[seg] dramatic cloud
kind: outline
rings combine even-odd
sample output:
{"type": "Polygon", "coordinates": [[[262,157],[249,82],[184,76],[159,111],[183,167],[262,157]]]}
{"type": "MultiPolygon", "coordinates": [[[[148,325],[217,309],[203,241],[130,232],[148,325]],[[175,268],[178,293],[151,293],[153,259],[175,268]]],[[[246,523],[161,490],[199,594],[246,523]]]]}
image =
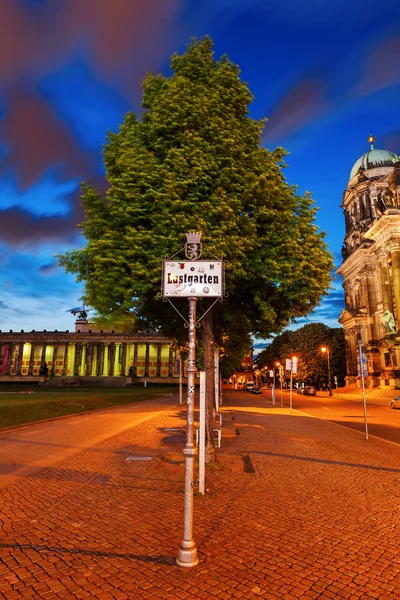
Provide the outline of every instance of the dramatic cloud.
{"type": "Polygon", "coordinates": [[[1,172],[9,170],[16,170],[19,183],[24,190],[35,183],[50,166],[57,169],[64,179],[73,178],[81,178],[86,174],[94,171],[94,162],[93,157],[81,150],[66,125],[59,120],[53,108],[37,94],[19,89],[9,95],[7,102],[8,108],[0,128],[0,138],[8,145],[9,149],[2,163],[1,172]]]}
{"type": "Polygon", "coordinates": [[[2,58],[0,65],[0,85],[18,81],[25,75],[37,78],[62,66],[75,51],[86,48],[93,67],[101,76],[115,81],[129,65],[135,70],[136,65],[141,65],[143,75],[146,70],[152,68],[163,55],[173,32],[177,25],[182,2],[178,0],[118,0],[117,4],[106,0],[71,0],[61,3],[48,2],[28,10],[15,0],[2,0],[0,27],[0,54],[2,58]]]}
{"type": "Polygon", "coordinates": [[[400,35],[389,39],[376,46],[366,58],[364,73],[361,79],[353,89],[352,94],[356,96],[365,96],[392,85],[396,84],[400,82],[400,73],[398,61],[400,54],[400,35]]]}
{"type": "Polygon", "coordinates": [[[263,138],[267,141],[273,141],[285,139],[298,130],[317,118],[329,109],[329,105],[326,95],[326,83],[320,79],[310,78],[302,81],[295,86],[290,91],[279,103],[272,111],[268,117],[268,122],[264,130],[263,138]]]}
{"type": "Polygon", "coordinates": [[[59,274],[60,270],[60,266],[59,268],[57,261],[53,261],[53,262],[40,266],[38,270],[39,274],[44,277],[50,277],[56,274],[59,274]]]}
{"type": "Polygon", "coordinates": [[[77,242],[80,233],[76,226],[81,221],[83,216],[78,207],[74,207],[71,215],[67,218],[55,216],[47,217],[36,217],[28,211],[17,208],[12,208],[4,211],[0,211],[1,228],[0,233],[0,241],[6,243],[9,247],[16,248],[31,248],[36,246],[40,243],[53,243],[60,244],[77,242]]]}

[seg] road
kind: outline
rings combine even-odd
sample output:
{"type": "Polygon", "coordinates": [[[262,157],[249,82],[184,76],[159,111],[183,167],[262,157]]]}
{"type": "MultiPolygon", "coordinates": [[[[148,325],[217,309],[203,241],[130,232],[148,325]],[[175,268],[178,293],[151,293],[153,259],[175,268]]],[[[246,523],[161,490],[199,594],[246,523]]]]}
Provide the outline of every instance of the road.
{"type": "MultiPolygon", "coordinates": [[[[326,392],[320,392],[316,397],[299,395],[294,391],[292,399],[292,407],[309,415],[345,426],[365,433],[365,429],[363,405],[361,401],[350,400],[336,395],[329,397],[326,392]]],[[[367,420],[368,434],[376,436],[395,443],[400,444],[400,410],[391,409],[388,401],[387,405],[378,405],[367,400],[367,420]]],[[[290,402],[290,391],[283,391],[283,404],[287,407],[290,402]]],[[[271,401],[271,390],[262,389],[262,396],[271,401]]],[[[276,405],[280,407],[280,390],[276,391],[276,405]]]]}

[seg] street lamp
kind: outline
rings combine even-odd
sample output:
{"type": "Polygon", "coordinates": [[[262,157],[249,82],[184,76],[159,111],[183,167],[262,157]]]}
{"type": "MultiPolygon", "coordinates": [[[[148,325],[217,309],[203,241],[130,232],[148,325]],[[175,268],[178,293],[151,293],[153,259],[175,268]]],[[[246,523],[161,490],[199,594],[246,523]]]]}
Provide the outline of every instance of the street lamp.
{"type": "Polygon", "coordinates": [[[330,352],[329,348],[325,347],[322,347],[320,351],[327,354],[328,368],[328,392],[329,396],[332,396],[333,395],[332,390],[331,375],[330,362],[330,352]]]}

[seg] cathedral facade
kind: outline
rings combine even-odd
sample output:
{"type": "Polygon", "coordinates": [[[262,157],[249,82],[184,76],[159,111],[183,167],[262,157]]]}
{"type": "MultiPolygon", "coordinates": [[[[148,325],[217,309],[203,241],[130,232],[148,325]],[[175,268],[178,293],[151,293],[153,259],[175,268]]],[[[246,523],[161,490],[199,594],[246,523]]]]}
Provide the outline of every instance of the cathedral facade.
{"type": "Polygon", "coordinates": [[[400,157],[390,151],[374,149],[374,136],[369,136],[370,149],[356,161],[351,171],[348,185],[344,192],[342,206],[344,212],[346,232],[342,249],[343,263],[337,271],[343,278],[345,297],[345,307],[338,319],[345,331],[347,374],[347,383],[352,384],[360,380],[360,341],[366,350],[367,368],[364,372],[366,387],[400,388],[400,157]]]}

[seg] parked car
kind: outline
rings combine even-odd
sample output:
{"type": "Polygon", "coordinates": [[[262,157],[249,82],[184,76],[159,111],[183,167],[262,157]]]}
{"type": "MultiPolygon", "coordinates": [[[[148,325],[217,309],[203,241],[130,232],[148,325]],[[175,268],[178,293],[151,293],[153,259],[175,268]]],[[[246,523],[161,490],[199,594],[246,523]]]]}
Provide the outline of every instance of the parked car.
{"type": "Polygon", "coordinates": [[[400,409],[400,396],[397,397],[391,400],[390,405],[391,408],[394,409],[400,409]]]}
{"type": "Polygon", "coordinates": [[[303,387],[301,387],[297,389],[297,394],[302,394],[303,396],[305,388],[303,387]]]}
{"type": "Polygon", "coordinates": [[[251,392],[255,386],[255,383],[253,382],[246,382],[243,386],[243,391],[249,391],[251,392]]]}
{"type": "Polygon", "coordinates": [[[316,388],[312,386],[306,386],[304,389],[304,395],[316,396],[316,388]]]}
{"type": "Polygon", "coordinates": [[[258,386],[254,386],[252,390],[251,390],[253,394],[261,394],[262,392],[260,387],[258,386]]]}

